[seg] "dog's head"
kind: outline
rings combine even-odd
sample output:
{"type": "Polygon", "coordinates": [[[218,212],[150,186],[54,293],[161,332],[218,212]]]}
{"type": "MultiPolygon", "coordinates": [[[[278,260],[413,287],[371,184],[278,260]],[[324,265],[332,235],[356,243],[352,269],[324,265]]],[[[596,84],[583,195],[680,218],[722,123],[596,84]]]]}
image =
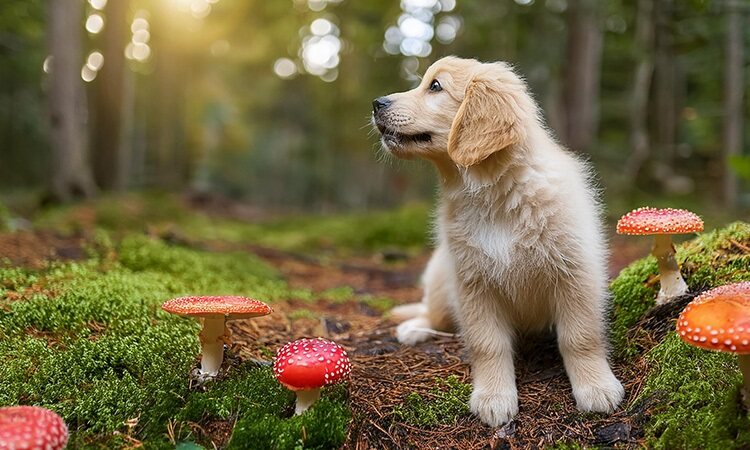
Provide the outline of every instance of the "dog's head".
{"type": "Polygon", "coordinates": [[[435,62],[426,72],[419,86],[409,91],[387,95],[374,100],[372,121],[382,134],[381,141],[384,148],[397,157],[406,158],[417,156],[433,159],[449,157],[454,163],[464,167],[476,165],[495,153],[520,142],[525,136],[523,125],[526,113],[535,115],[535,107],[527,92],[525,84],[506,63],[482,63],[475,60],[446,57],[435,62]]]}

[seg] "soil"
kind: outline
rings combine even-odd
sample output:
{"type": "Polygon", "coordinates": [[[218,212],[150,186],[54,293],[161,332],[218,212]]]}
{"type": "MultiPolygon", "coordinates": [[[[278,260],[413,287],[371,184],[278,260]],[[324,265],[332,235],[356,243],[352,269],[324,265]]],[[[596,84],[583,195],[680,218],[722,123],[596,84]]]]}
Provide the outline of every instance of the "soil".
{"type": "MultiPolygon", "coordinates": [[[[461,416],[455,423],[426,428],[418,428],[399,421],[392,411],[411,393],[418,393],[428,399],[437,379],[453,375],[465,382],[470,382],[469,369],[459,336],[440,336],[414,347],[401,346],[394,338],[394,323],[367,304],[353,301],[337,302],[321,299],[314,302],[294,300],[274,304],[275,313],[259,319],[229,322],[233,335],[233,349],[242,359],[269,360],[271,355],[258,349],[279,347],[289,340],[307,336],[324,336],[335,340],[348,348],[354,368],[349,386],[354,418],[344,448],[357,450],[396,448],[506,449],[537,448],[561,442],[635,449],[642,437],[641,428],[648,414],[650,404],[634,404],[647,370],[645,359],[614,363],[614,371],[625,386],[627,397],[622,408],[612,415],[582,414],[576,410],[569,383],[553,336],[532,336],[517,350],[516,365],[520,410],[515,420],[502,428],[494,429],[483,425],[472,415],[461,416]],[[300,317],[290,313],[301,309],[311,312],[300,317]]],[[[303,287],[317,291],[349,285],[356,294],[388,297],[400,303],[418,301],[421,295],[418,280],[430,254],[401,258],[397,263],[385,263],[383,255],[322,262],[308,256],[249,245],[245,249],[257,254],[279,269],[292,286],[303,287]]],[[[0,234],[0,260],[4,258],[14,265],[42,267],[50,260],[75,260],[85,257],[83,237],[63,237],[54,233],[25,231],[11,234],[0,234]]],[[[648,252],[648,242],[634,243],[617,238],[610,273],[614,275],[628,262],[648,252]]],[[[215,443],[225,443],[232,429],[228,423],[202,424],[215,443]]],[[[193,243],[174,235],[169,240],[181,245],[192,245],[219,251],[231,248],[228,244],[217,242],[193,243]]],[[[671,311],[662,311],[658,314],[672,315],[671,311]]]]}

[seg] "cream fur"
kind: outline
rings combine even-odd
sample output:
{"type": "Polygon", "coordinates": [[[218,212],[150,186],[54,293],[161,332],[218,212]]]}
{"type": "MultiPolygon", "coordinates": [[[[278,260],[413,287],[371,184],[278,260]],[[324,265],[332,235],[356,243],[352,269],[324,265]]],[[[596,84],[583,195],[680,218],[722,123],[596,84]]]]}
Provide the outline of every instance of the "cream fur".
{"type": "Polygon", "coordinates": [[[383,133],[398,133],[399,138],[383,141],[387,150],[399,157],[421,156],[435,163],[441,175],[441,197],[437,221],[437,247],[423,275],[424,295],[420,306],[401,306],[393,314],[404,320],[396,330],[401,343],[412,345],[430,338],[430,330],[451,331],[456,325],[471,356],[473,386],[470,409],[489,425],[498,426],[512,419],[518,410],[512,347],[517,334],[554,327],[578,408],[584,411],[612,412],[622,400],[625,391],[608,366],[604,316],[607,295],[606,276],[606,244],[602,231],[600,205],[590,179],[591,170],[586,164],[556,143],[544,125],[538,108],[523,82],[505,63],[483,63],[450,57],[439,60],[429,68],[421,84],[415,90],[388,96],[392,103],[372,117],[383,133]],[[430,142],[411,140],[406,136],[429,132],[430,142]],[[443,88],[439,93],[428,90],[435,78],[443,88]]]}

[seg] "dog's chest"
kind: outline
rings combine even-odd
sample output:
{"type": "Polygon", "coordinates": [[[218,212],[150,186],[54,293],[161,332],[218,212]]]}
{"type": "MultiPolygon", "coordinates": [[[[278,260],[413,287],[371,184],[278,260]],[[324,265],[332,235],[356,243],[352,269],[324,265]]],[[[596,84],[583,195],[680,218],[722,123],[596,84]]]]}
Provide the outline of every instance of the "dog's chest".
{"type": "Polygon", "coordinates": [[[458,265],[463,266],[480,267],[484,270],[498,274],[507,268],[521,264],[525,265],[530,257],[528,248],[523,245],[523,233],[519,230],[517,222],[513,216],[496,214],[486,209],[476,208],[456,208],[444,227],[458,265]]]}

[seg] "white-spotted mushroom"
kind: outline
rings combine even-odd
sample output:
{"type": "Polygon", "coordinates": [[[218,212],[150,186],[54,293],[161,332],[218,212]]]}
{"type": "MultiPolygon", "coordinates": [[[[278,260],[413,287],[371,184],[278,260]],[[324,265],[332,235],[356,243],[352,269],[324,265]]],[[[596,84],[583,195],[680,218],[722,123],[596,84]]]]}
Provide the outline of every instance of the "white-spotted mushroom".
{"type": "Polygon", "coordinates": [[[290,342],[279,349],[274,360],[273,371],[276,378],[281,384],[296,393],[296,401],[295,414],[300,414],[307,410],[320,396],[320,389],[325,386],[335,384],[348,378],[351,371],[351,364],[345,350],[339,345],[334,342],[321,338],[309,339],[305,338],[290,342]]]}
{"type": "Polygon", "coordinates": [[[667,303],[671,298],[687,293],[687,285],[681,275],[680,270],[675,258],[675,248],[672,242],[671,235],[692,233],[702,231],[704,226],[702,219],[695,214],[686,210],[669,208],[663,209],[644,207],[632,211],[621,217],[617,224],[617,233],[628,235],[653,235],[655,239],[651,254],[657,258],[660,277],[660,290],[656,299],[657,304],[667,303]]]}
{"type": "Polygon", "coordinates": [[[59,450],[65,448],[68,440],[68,429],[61,417],[52,411],[41,407],[33,406],[13,406],[0,408],[0,450],[59,450]]]}
{"type": "Polygon", "coordinates": [[[677,321],[676,330],[682,340],[694,346],[704,349],[732,353],[738,355],[739,368],[743,376],[743,399],[746,409],[750,409],[750,282],[740,282],[718,287],[704,292],[687,305],[680,315],[677,321]]]}

